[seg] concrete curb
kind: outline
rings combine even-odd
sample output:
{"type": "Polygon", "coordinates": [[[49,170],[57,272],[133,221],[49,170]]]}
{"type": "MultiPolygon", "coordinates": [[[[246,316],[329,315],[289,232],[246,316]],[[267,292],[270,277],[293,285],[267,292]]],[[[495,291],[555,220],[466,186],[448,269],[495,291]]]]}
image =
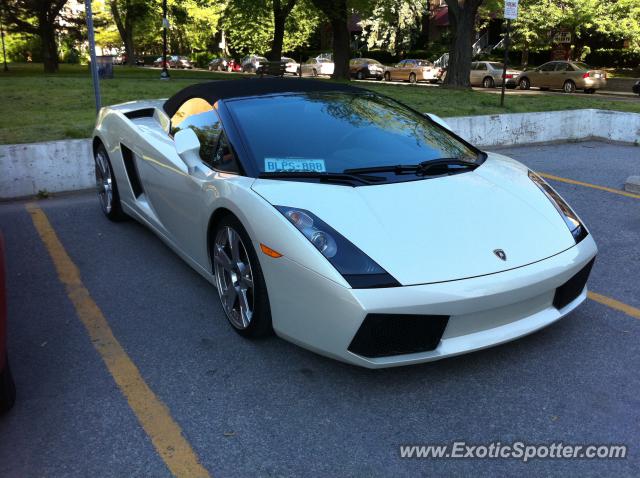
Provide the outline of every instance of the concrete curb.
{"type": "MultiPolygon", "coordinates": [[[[572,140],[599,139],[631,143],[640,141],[640,114],[592,109],[563,111],[458,117],[446,118],[447,122],[456,133],[473,144],[486,148],[572,140]]],[[[12,145],[0,145],[0,200],[36,195],[39,191],[54,192],[64,192],[92,188],[95,182],[90,139],[12,145]]]]}

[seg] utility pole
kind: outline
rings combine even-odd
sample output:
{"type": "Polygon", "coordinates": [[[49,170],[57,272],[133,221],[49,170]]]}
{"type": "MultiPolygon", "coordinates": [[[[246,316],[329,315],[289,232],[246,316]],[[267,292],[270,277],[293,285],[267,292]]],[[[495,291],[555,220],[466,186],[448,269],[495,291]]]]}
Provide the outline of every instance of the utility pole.
{"type": "Polygon", "coordinates": [[[507,19],[507,24],[505,38],[505,54],[504,58],[502,78],[501,95],[500,106],[503,107],[504,105],[505,88],[506,82],[506,75],[508,59],[510,38],[511,19],[507,19]]]}
{"type": "Polygon", "coordinates": [[[502,108],[504,105],[504,101],[506,81],[506,73],[507,69],[510,40],[511,20],[517,19],[518,13],[518,6],[519,0],[505,0],[504,5],[504,19],[506,19],[505,48],[505,53],[503,66],[502,81],[500,105],[502,108]]]}
{"type": "Polygon", "coordinates": [[[163,18],[162,22],[163,28],[163,52],[162,71],[160,75],[160,79],[166,80],[170,79],[170,77],[167,66],[167,31],[169,27],[169,23],[167,17],[167,0],[163,0],[162,4],[163,14],[163,18]]]}
{"type": "Polygon", "coordinates": [[[3,58],[4,62],[4,66],[3,68],[5,72],[9,71],[7,63],[5,45],[5,34],[2,21],[2,17],[4,13],[4,7],[0,8],[0,34],[2,46],[3,58]]]}
{"type": "Polygon", "coordinates": [[[90,50],[91,71],[94,89],[96,112],[99,112],[101,105],[101,97],[97,63],[95,49],[95,44],[94,27],[93,22],[91,0],[85,0],[85,7],[87,22],[89,46],[90,50]]]}

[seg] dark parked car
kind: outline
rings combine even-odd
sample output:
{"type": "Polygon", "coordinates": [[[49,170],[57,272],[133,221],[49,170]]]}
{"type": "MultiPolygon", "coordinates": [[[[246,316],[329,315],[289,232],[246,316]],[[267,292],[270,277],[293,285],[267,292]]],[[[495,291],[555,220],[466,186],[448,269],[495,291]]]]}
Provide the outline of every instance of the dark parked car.
{"type": "Polygon", "coordinates": [[[632,90],[633,92],[639,94],[640,96],[640,80],[639,80],[633,85],[632,90]]]}
{"type": "Polygon", "coordinates": [[[6,288],[4,250],[4,244],[2,236],[0,234],[0,414],[6,412],[13,406],[15,399],[15,387],[10,370],[6,345],[7,331],[7,311],[6,288]]]}
{"type": "Polygon", "coordinates": [[[267,59],[265,57],[257,55],[248,55],[242,59],[241,66],[242,72],[249,73],[258,73],[261,67],[267,63],[267,59]]]}
{"type": "Polygon", "coordinates": [[[366,58],[356,58],[350,60],[349,65],[350,75],[355,77],[359,80],[369,78],[374,78],[380,81],[383,77],[385,68],[379,61],[366,58]]]}
{"type": "Polygon", "coordinates": [[[209,62],[208,66],[208,70],[211,71],[227,71],[228,65],[229,67],[229,61],[233,61],[223,57],[221,58],[215,58],[209,62]]]}

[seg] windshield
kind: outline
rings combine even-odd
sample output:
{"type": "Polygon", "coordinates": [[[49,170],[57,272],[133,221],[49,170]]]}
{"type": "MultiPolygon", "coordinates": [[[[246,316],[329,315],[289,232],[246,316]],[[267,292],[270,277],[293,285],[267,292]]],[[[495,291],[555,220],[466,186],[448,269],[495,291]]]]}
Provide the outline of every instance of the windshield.
{"type": "Polygon", "coordinates": [[[475,163],[479,153],[425,117],[387,98],[369,94],[354,94],[338,92],[320,93],[293,94],[230,100],[225,102],[239,127],[259,173],[270,172],[308,171],[318,173],[341,173],[348,169],[398,165],[417,165],[426,161],[444,158],[454,158],[475,163]]]}

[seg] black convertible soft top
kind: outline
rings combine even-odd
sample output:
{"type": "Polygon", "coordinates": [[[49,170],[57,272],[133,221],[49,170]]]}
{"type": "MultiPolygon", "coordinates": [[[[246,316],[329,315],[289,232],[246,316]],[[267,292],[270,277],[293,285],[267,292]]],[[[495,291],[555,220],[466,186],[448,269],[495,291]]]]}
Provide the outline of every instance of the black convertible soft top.
{"type": "Polygon", "coordinates": [[[171,118],[183,103],[192,98],[202,98],[213,105],[218,100],[239,97],[266,95],[276,93],[299,92],[334,91],[363,92],[363,88],[327,81],[295,78],[253,78],[249,79],[229,80],[222,80],[193,84],[181,90],[168,99],[164,104],[163,108],[171,118]]]}

